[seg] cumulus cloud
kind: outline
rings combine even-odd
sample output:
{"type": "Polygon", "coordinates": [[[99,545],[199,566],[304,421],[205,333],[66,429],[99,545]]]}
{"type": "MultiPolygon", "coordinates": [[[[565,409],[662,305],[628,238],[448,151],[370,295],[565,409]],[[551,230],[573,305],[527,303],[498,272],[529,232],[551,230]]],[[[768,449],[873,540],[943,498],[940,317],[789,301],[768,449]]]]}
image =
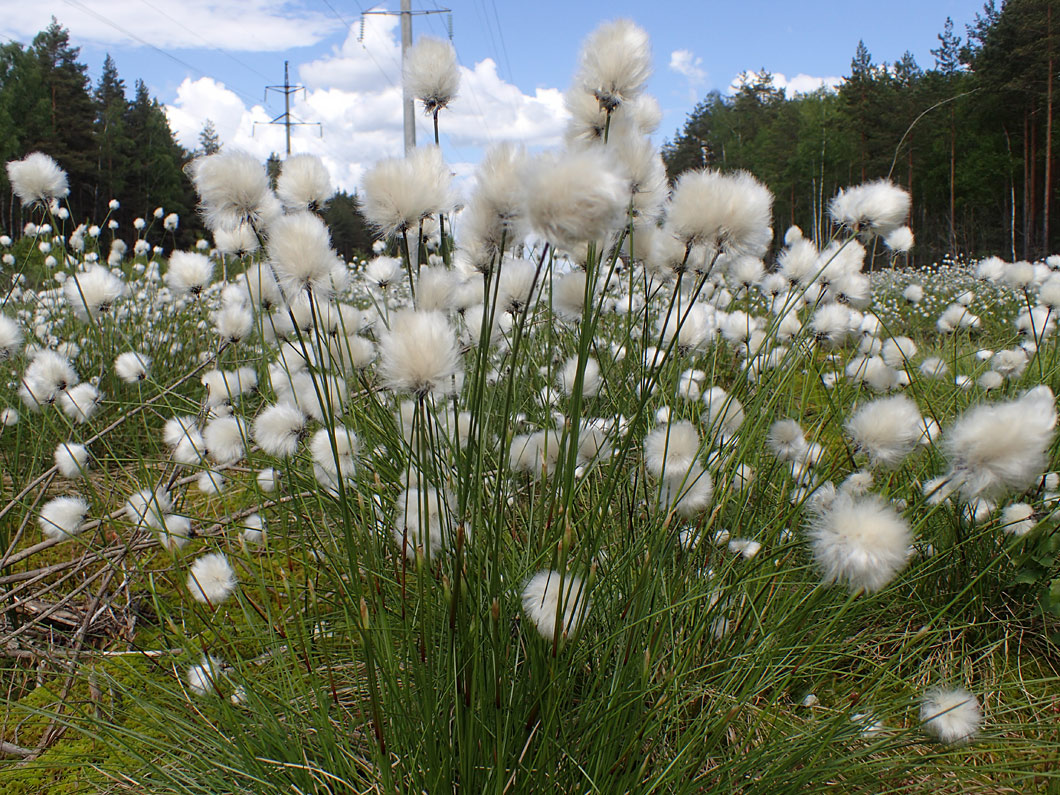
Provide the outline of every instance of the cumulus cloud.
{"type": "MultiPolygon", "coordinates": [[[[800,94],[811,93],[823,87],[831,91],[836,90],[845,78],[835,76],[819,77],[800,73],[789,79],[785,74],[778,72],[771,73],[774,87],[783,90],[788,98],[800,94]]],[[[747,81],[757,77],[757,73],[751,72],[743,72],[731,81],[729,92],[734,94],[747,81]]]]}
{"type": "MultiPolygon", "coordinates": [[[[301,65],[296,71],[307,90],[293,97],[292,118],[321,123],[322,137],[315,127],[298,127],[294,133],[292,150],[320,155],[340,188],[355,190],[364,171],[380,158],[400,155],[403,147],[399,47],[396,18],[373,15],[367,17],[363,42],[353,33],[328,55],[301,65]]],[[[517,141],[532,147],[558,145],[568,117],[560,90],[540,87],[530,96],[498,77],[496,64],[488,58],[469,68],[461,66],[460,94],[441,118],[443,151],[456,175],[467,174],[485,146],[500,141],[517,141]]],[[[262,158],[285,151],[283,126],[263,124],[272,118],[261,105],[250,106],[223,84],[209,78],[185,79],[178,89],[176,99],[165,108],[176,137],[185,147],[195,148],[205,120],[212,119],[224,146],[246,150],[262,158]]],[[[417,141],[423,143],[434,140],[430,119],[417,112],[417,141]]]]}
{"type": "Polygon", "coordinates": [[[684,76],[692,83],[702,83],[706,78],[706,73],[702,68],[702,58],[694,55],[690,50],[681,49],[672,52],[669,67],[672,71],[684,76]]]}
{"type": "Polygon", "coordinates": [[[774,84],[785,91],[786,95],[790,97],[798,94],[811,93],[823,87],[834,90],[843,82],[843,78],[836,76],[819,77],[800,73],[789,79],[783,73],[775,73],[774,78],[774,84]]]}
{"type": "Polygon", "coordinates": [[[686,78],[688,84],[690,101],[694,101],[697,93],[697,88],[706,83],[707,73],[702,67],[702,58],[694,55],[692,51],[684,49],[672,51],[669,66],[670,70],[686,78]]]}
{"type": "Polygon", "coordinates": [[[179,7],[169,3],[146,3],[141,0],[44,0],[36,3],[7,3],[0,24],[0,33],[16,39],[28,40],[49,24],[53,15],[69,28],[78,41],[103,45],[141,46],[147,43],[164,49],[209,48],[244,51],[280,51],[293,47],[313,45],[341,27],[339,20],[292,0],[181,0],[179,7]]]}

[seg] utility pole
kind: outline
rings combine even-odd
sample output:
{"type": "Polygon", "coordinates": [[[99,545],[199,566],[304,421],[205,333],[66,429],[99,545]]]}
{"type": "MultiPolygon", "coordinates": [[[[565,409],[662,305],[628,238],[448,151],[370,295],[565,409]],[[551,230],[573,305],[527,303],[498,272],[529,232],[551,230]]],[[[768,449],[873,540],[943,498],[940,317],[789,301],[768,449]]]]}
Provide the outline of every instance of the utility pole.
{"type": "MultiPolygon", "coordinates": [[[[408,85],[403,76],[402,82],[403,92],[403,114],[404,148],[407,157],[416,146],[415,133],[414,98],[411,93],[408,85]]],[[[412,31],[411,0],[401,0],[401,30],[402,64],[403,71],[405,66],[408,52],[412,45],[412,31]]]]}
{"type": "Polygon", "coordinates": [[[293,121],[290,112],[290,96],[301,90],[305,96],[305,87],[298,85],[292,86],[289,81],[289,62],[285,60],[284,65],[284,82],[282,86],[274,85],[265,87],[265,93],[266,99],[269,89],[283,94],[285,109],[284,113],[276,117],[269,122],[254,122],[254,130],[258,124],[276,125],[281,124],[285,127],[286,143],[286,154],[289,158],[291,151],[291,126],[318,126],[321,138],[323,134],[321,123],[293,121]]]}
{"type": "MultiPolygon", "coordinates": [[[[452,37],[451,9],[443,8],[413,11],[411,7],[411,0],[401,0],[401,9],[399,13],[401,21],[402,68],[404,68],[407,53],[412,44],[412,19],[413,15],[450,14],[449,22],[447,26],[450,40],[452,37]]],[[[406,157],[416,146],[415,133],[415,109],[414,104],[415,98],[411,95],[402,75],[403,97],[403,114],[404,146],[406,157]]],[[[371,10],[362,13],[361,37],[363,41],[364,17],[368,15],[379,15],[388,16],[393,14],[384,10],[371,10]]]]}

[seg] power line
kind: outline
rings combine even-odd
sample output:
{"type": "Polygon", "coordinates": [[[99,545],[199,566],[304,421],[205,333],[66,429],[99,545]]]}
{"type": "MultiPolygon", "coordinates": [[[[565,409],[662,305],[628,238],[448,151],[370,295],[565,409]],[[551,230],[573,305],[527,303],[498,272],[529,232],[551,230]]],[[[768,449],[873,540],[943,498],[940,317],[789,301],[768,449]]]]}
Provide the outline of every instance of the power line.
{"type": "Polygon", "coordinates": [[[502,52],[508,74],[508,80],[514,85],[514,78],[503,33],[503,27],[499,19],[499,15],[497,11],[496,0],[491,0],[494,17],[497,25],[498,35],[500,39],[502,52]]]}
{"type": "MultiPolygon", "coordinates": [[[[391,77],[379,63],[371,52],[364,43],[363,38],[363,9],[362,11],[362,29],[358,39],[361,46],[383,76],[392,87],[396,87],[396,85],[391,77]]],[[[342,24],[346,26],[352,35],[353,30],[351,24],[345,20],[328,0],[321,0],[323,3],[342,24]]]]}
{"type": "Polygon", "coordinates": [[[224,55],[236,63],[249,71],[253,72],[263,79],[269,79],[269,77],[254,67],[242,61],[225,49],[215,45],[212,45],[196,31],[186,25],[177,18],[169,14],[157,6],[146,0],[139,1],[194,36],[205,44],[208,48],[224,55]]]}

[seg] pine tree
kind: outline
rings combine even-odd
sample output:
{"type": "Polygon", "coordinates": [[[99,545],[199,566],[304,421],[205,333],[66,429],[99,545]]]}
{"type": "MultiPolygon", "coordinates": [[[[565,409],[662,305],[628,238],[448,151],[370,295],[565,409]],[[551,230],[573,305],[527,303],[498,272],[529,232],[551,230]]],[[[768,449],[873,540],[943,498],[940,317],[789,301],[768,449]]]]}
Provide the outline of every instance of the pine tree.
{"type": "MultiPolygon", "coordinates": [[[[48,104],[42,82],[37,58],[17,43],[0,45],[0,158],[4,162],[23,157],[29,150],[29,142],[42,139],[49,122],[48,104]]],[[[6,170],[0,168],[0,228],[9,231],[21,225],[22,221],[20,204],[11,194],[6,170]]]]}
{"type": "Polygon", "coordinates": [[[282,168],[282,161],[277,153],[274,152],[269,155],[266,162],[266,170],[271,188],[275,190],[278,178],[282,168]]]}
{"type": "Polygon", "coordinates": [[[851,180],[865,181],[872,170],[885,156],[877,150],[876,140],[884,133],[880,128],[881,120],[891,118],[883,90],[888,79],[886,71],[876,66],[863,40],[859,40],[855,54],[851,62],[851,73],[839,89],[850,125],[857,138],[856,172],[850,175],[851,180]]]}
{"type": "Polygon", "coordinates": [[[962,50],[960,37],[955,35],[953,29],[953,19],[947,16],[943,33],[938,34],[939,47],[931,50],[936,60],[936,70],[944,75],[951,75],[960,69],[962,61],[961,56],[962,50]]]}
{"type": "Polygon", "coordinates": [[[322,215],[329,228],[332,244],[337,253],[348,261],[358,257],[370,256],[372,249],[373,235],[359,208],[356,196],[340,191],[332,197],[322,215]]]}
{"type": "Polygon", "coordinates": [[[53,17],[50,26],[34,38],[31,49],[38,62],[47,110],[46,125],[36,140],[26,140],[27,148],[45,151],[55,158],[68,172],[71,188],[70,201],[75,213],[82,215],[91,212],[94,195],[93,186],[95,170],[93,130],[96,113],[90,94],[86,66],[77,61],[80,50],[70,44],[68,31],[53,17]]]}
{"type": "Polygon", "coordinates": [[[201,155],[208,156],[218,153],[222,147],[214,122],[209,118],[207,118],[199,134],[199,148],[196,152],[201,155]]]}
{"type": "Polygon", "coordinates": [[[101,75],[93,96],[96,109],[95,131],[97,144],[96,197],[94,208],[95,217],[102,217],[109,199],[123,197],[125,193],[131,143],[125,130],[125,118],[127,107],[124,82],[120,78],[114,61],[108,53],[105,59],[101,75]]]}
{"type": "MultiPolygon", "coordinates": [[[[133,143],[130,155],[130,182],[126,193],[128,206],[132,212],[144,216],[158,206],[163,206],[167,212],[175,212],[190,221],[190,214],[196,204],[193,189],[183,170],[191,157],[174,139],[161,105],[151,97],[143,80],[136,81],[134,98],[127,109],[126,124],[130,139],[133,143]]],[[[187,235],[192,229],[189,224],[181,223],[181,235],[187,235]]]]}

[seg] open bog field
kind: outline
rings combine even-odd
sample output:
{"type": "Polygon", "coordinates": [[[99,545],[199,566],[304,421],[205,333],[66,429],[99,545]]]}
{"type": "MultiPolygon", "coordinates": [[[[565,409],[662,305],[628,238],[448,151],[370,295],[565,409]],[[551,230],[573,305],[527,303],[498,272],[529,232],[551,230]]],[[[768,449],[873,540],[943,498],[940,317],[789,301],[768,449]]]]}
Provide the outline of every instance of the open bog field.
{"type": "MultiPolygon", "coordinates": [[[[225,148],[190,167],[209,235],[188,249],[173,247],[181,219],[162,208],[138,220],[129,243],[101,217],[81,223],[63,209],[68,177],[44,152],[7,164],[28,224],[0,239],[0,461],[0,790],[6,793],[693,792],[995,793],[1060,791],[1060,480],[1055,389],[1060,388],[1060,257],[1013,263],[993,257],[908,269],[910,195],[887,180],[850,186],[828,202],[824,236],[774,228],[771,191],[749,173],[691,169],[671,185],[647,133],[642,30],[620,21],[593,33],[576,82],[583,94],[564,149],[534,154],[503,144],[490,150],[461,202],[438,147],[427,145],[370,169],[358,200],[379,241],[368,259],[339,259],[319,212],[331,194],[329,175],[317,157],[290,156],[274,181],[253,156],[225,148]]],[[[416,94],[445,128],[447,53],[427,51],[416,94]]]]}

